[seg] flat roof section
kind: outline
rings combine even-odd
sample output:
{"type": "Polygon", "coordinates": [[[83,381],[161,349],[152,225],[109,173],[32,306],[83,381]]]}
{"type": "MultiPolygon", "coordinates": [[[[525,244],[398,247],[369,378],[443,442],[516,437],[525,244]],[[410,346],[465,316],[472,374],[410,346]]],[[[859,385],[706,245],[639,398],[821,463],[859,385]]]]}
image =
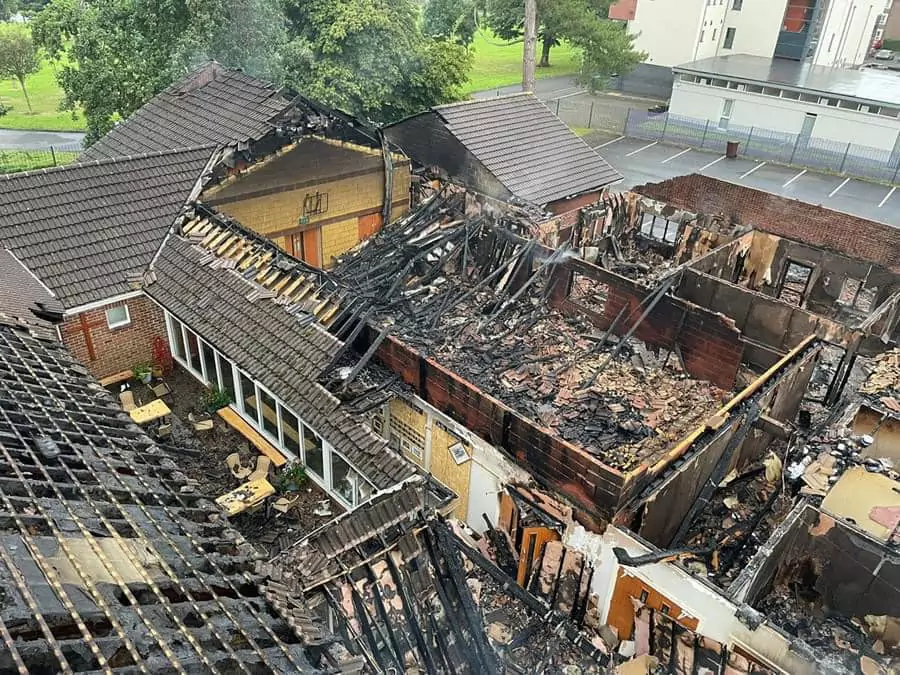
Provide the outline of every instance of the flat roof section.
{"type": "Polygon", "coordinates": [[[766,85],[775,85],[793,89],[843,97],[877,105],[900,106],[900,76],[882,71],[843,69],[812,65],[790,60],[737,54],[698,60],[675,67],[672,71],[709,75],[766,85]]]}

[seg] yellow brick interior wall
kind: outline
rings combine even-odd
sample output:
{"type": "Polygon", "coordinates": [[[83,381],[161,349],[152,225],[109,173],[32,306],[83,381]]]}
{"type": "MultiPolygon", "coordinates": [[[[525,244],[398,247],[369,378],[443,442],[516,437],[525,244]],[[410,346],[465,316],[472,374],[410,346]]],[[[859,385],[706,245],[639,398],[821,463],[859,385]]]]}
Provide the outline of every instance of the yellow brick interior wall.
{"type": "MultiPolygon", "coordinates": [[[[390,401],[390,409],[391,423],[398,420],[408,425],[420,433],[424,439],[427,419],[426,415],[416,410],[408,405],[400,399],[395,398],[390,401]]],[[[404,456],[419,466],[424,468],[423,461],[409,453],[403,452],[404,456]]]]}
{"type": "Polygon", "coordinates": [[[323,267],[332,267],[333,258],[349,250],[359,243],[359,229],[357,217],[338,222],[326,224],[322,228],[322,259],[323,267]]]}
{"type": "MultiPolygon", "coordinates": [[[[471,460],[457,464],[449,450],[451,446],[461,441],[446,430],[438,423],[434,421],[431,432],[431,471],[434,476],[458,495],[458,499],[454,507],[454,516],[464,521],[466,520],[468,504],[471,466],[471,460]]],[[[468,453],[470,448],[466,448],[468,453]]]]}

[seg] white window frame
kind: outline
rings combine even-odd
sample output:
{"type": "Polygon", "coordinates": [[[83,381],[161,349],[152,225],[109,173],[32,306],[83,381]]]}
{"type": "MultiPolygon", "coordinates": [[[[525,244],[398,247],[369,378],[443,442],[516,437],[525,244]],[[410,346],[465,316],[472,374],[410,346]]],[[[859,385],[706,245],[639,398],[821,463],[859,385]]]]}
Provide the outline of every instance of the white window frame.
{"type": "Polygon", "coordinates": [[[117,304],[105,310],[105,315],[108,328],[113,329],[120,328],[131,324],[130,310],[126,302],[121,304],[117,304]],[[110,322],[110,311],[120,308],[124,308],[125,312],[125,319],[121,321],[115,322],[110,322]]]}

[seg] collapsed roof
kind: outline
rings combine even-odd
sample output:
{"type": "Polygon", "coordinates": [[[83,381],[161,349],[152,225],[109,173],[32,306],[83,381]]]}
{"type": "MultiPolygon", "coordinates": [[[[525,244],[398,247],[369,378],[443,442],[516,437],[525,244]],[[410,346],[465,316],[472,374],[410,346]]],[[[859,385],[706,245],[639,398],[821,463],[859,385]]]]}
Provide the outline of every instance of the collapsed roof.
{"type": "Polygon", "coordinates": [[[438,106],[384,128],[387,138],[419,164],[438,167],[454,181],[473,190],[501,200],[515,199],[541,206],[563,199],[598,190],[620,179],[619,173],[582,139],[577,136],[533,94],[524,93],[438,106]]]}
{"type": "Polygon", "coordinates": [[[0,559],[0,640],[0,672],[83,672],[315,672],[290,628],[257,597],[253,548],[221,518],[217,505],[199,496],[170,458],[124,414],[110,396],[62,346],[5,323],[0,324],[0,559]]]}

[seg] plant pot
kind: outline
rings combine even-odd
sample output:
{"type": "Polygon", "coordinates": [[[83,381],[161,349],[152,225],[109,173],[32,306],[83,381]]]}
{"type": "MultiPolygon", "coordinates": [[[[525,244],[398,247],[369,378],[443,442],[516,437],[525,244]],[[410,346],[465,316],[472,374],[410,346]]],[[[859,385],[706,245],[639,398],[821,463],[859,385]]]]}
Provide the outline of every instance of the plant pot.
{"type": "Polygon", "coordinates": [[[153,376],[151,371],[150,372],[142,373],[137,376],[137,379],[144,384],[150,384],[153,376]]]}

